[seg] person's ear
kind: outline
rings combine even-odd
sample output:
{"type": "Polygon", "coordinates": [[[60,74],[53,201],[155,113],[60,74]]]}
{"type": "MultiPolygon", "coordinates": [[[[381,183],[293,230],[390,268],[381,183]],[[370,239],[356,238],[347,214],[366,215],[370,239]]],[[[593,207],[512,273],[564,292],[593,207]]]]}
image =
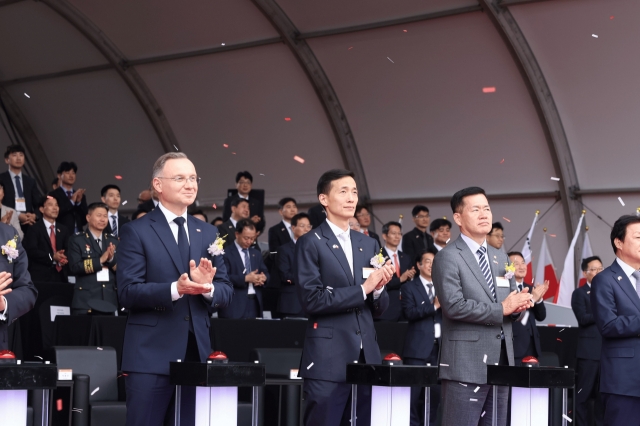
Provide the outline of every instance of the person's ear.
{"type": "Polygon", "coordinates": [[[318,197],[319,201],[323,207],[327,207],[328,203],[328,198],[326,194],[320,194],[318,197]]]}
{"type": "Polygon", "coordinates": [[[455,222],[458,226],[461,226],[462,221],[461,218],[461,214],[456,212],[456,213],[453,214],[453,218],[455,222]]]}

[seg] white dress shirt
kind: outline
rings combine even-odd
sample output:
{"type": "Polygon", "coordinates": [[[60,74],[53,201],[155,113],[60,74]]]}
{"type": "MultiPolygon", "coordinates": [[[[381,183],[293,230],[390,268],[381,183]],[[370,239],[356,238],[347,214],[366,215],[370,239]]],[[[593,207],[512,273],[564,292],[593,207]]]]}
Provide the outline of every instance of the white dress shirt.
{"type": "Polygon", "coordinates": [[[15,177],[18,176],[20,181],[23,193],[24,195],[24,182],[21,171],[19,174],[15,174],[14,172],[9,169],[9,172],[14,189],[15,198],[17,199],[19,198],[18,194],[17,185],[16,187],[15,177]]]}
{"type": "Polygon", "coordinates": [[[485,253],[484,255],[488,265],[490,266],[490,262],[486,240],[483,241],[482,245],[480,245],[468,236],[461,234],[462,239],[463,239],[473,254],[476,261],[480,264],[479,256],[477,252],[481,246],[485,248],[485,253]]]}
{"type": "Polygon", "coordinates": [[[231,222],[234,228],[236,227],[238,221],[237,221],[231,217],[230,217],[229,221],[230,219],[231,222]]]}
{"type": "Polygon", "coordinates": [[[623,271],[627,276],[632,285],[637,292],[637,287],[636,278],[632,275],[635,271],[635,269],[620,259],[620,258],[616,257],[616,260],[621,268],[623,269],[623,271]]]}
{"type": "MultiPolygon", "coordinates": [[[[427,294],[428,296],[429,294],[429,288],[427,284],[431,284],[431,290],[435,301],[435,288],[432,281],[430,281],[425,278],[421,275],[419,275],[420,280],[424,287],[427,294]]],[[[440,338],[441,332],[441,328],[440,324],[436,323],[434,317],[434,337],[436,338],[440,338]]]]}
{"type": "MultiPolygon", "coordinates": [[[[519,321],[525,326],[527,325],[529,317],[529,311],[528,309],[524,311],[522,316],[520,320],[519,321]]],[[[516,283],[518,290],[518,292],[521,292],[524,288],[524,283],[523,281],[519,282],[516,279],[516,283]]]]}
{"type": "Polygon", "coordinates": [[[395,254],[398,258],[398,263],[399,261],[399,254],[397,248],[396,251],[391,250],[388,246],[384,245],[386,246],[384,247],[388,254],[392,264],[394,267],[395,268],[396,267],[394,257],[395,254]]]}
{"type": "Polygon", "coordinates": [[[292,231],[291,227],[291,223],[286,221],[283,219],[282,221],[286,228],[292,240],[294,239],[293,231],[292,231]]]}
{"type": "MultiPolygon", "coordinates": [[[[237,242],[238,241],[234,241],[234,243],[239,253],[241,259],[243,263],[245,270],[244,272],[251,272],[251,270],[247,270],[250,266],[246,265],[245,260],[243,249],[237,242]]],[[[247,294],[254,294],[256,293],[254,288],[253,283],[247,283],[248,285],[248,289],[247,294]]]]}
{"type": "Polygon", "coordinates": [[[439,246],[439,245],[434,243],[434,247],[439,251],[441,251],[444,247],[439,246]]]}

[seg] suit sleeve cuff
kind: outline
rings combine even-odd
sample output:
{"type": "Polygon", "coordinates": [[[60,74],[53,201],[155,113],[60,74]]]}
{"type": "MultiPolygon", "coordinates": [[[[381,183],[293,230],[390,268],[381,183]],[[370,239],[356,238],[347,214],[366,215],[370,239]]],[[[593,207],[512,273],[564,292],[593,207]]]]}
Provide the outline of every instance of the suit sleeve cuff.
{"type": "Polygon", "coordinates": [[[7,313],[8,307],[8,303],[7,299],[3,296],[1,297],[4,299],[5,307],[4,311],[1,313],[0,314],[0,321],[6,321],[7,319],[6,315],[7,313]]]}
{"type": "Polygon", "coordinates": [[[384,290],[385,287],[384,287],[379,290],[374,290],[373,293],[373,299],[376,300],[379,298],[384,290]]]}
{"type": "Polygon", "coordinates": [[[541,298],[540,301],[534,303],[537,305],[540,304],[545,300],[541,298]]]}
{"type": "Polygon", "coordinates": [[[171,295],[172,301],[175,301],[181,298],[183,296],[179,295],[177,288],[177,281],[171,284],[171,295]]]}

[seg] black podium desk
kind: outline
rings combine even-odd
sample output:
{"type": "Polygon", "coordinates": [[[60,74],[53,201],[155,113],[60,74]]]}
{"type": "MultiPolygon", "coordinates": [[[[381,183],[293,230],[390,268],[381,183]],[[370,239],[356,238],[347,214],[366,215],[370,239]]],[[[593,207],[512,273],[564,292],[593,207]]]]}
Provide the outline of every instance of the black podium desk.
{"type": "Polygon", "coordinates": [[[44,390],[42,402],[42,414],[41,425],[49,425],[50,401],[50,390],[56,388],[57,377],[58,373],[56,365],[48,364],[33,364],[1,363],[0,368],[0,412],[2,416],[0,423],[4,426],[21,426],[27,423],[27,390],[44,390]]]}

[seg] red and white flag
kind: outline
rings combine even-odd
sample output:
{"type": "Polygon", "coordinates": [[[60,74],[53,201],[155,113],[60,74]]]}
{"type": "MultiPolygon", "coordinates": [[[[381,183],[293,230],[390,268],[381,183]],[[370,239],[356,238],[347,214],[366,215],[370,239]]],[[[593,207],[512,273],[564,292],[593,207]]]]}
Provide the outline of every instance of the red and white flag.
{"type": "MultiPolygon", "coordinates": [[[[585,259],[593,256],[593,252],[591,246],[590,240],[588,232],[588,226],[586,229],[583,246],[582,251],[582,255],[581,259],[583,260],[585,259]]],[[[587,279],[583,276],[581,276],[578,287],[579,286],[580,287],[586,284],[587,283],[587,279]]]]}
{"type": "Polygon", "coordinates": [[[571,307],[571,296],[576,287],[575,270],[575,246],[582,228],[582,223],[585,215],[583,211],[570,245],[569,249],[565,258],[563,271],[560,282],[558,294],[554,300],[556,304],[567,307],[571,307]]]}
{"type": "Polygon", "coordinates": [[[524,279],[524,283],[532,283],[533,278],[532,261],[531,241],[532,237],[538,218],[540,212],[536,211],[534,219],[528,234],[521,253],[527,266],[527,273],[524,279]]]}
{"type": "Polygon", "coordinates": [[[534,277],[537,283],[543,283],[543,281],[548,280],[550,284],[548,289],[542,299],[555,298],[557,294],[559,286],[555,271],[555,268],[548,247],[545,233],[543,237],[540,254],[537,260],[537,266],[536,273],[534,277]]]}

